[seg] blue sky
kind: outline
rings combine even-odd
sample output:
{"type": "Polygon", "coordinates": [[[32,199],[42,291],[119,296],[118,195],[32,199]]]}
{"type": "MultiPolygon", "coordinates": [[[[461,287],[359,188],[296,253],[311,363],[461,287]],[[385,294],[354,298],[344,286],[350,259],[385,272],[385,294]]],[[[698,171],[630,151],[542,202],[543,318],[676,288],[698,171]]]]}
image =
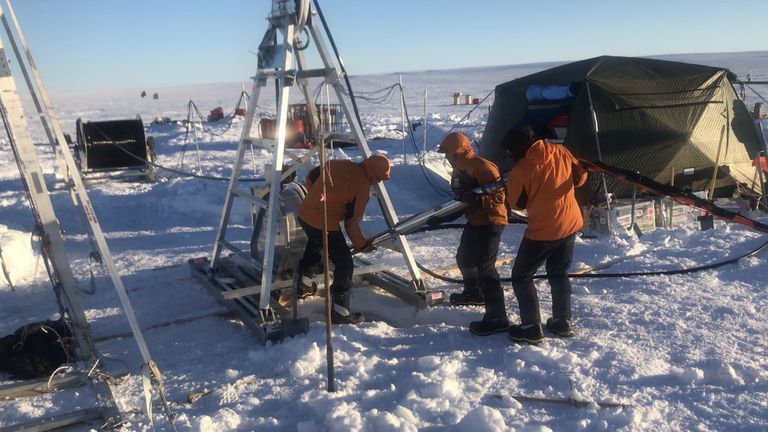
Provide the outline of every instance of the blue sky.
{"type": "MultiPolygon", "coordinates": [[[[350,75],[573,60],[605,54],[633,56],[665,54],[764,50],[768,24],[768,0],[738,0],[727,2],[708,0],[584,0],[580,1],[552,0],[539,2],[516,0],[320,0],[323,9],[350,75]]],[[[256,50],[266,28],[266,17],[271,7],[271,0],[11,0],[46,86],[52,90],[70,90],[133,87],[149,87],[246,80],[256,72],[256,50]]]]}

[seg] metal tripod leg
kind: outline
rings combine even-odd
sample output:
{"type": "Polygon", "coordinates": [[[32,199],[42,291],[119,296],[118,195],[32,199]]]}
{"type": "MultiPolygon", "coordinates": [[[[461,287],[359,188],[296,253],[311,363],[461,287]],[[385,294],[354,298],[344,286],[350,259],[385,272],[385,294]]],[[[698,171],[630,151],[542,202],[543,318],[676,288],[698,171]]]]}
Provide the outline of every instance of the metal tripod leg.
{"type": "Polygon", "coordinates": [[[267,225],[265,251],[262,269],[262,279],[260,303],[261,310],[268,309],[272,280],[272,273],[276,231],[275,227],[278,215],[278,201],[285,146],[286,132],[287,112],[290,90],[294,80],[294,76],[288,76],[293,64],[292,48],[294,33],[294,24],[288,24],[284,33],[284,61],[282,69],[278,73],[277,80],[279,87],[277,121],[277,139],[275,145],[273,157],[273,170],[270,188],[269,202],[267,212],[267,225]]]}
{"type": "MultiPolygon", "coordinates": [[[[59,126],[48,99],[31,55],[25,46],[28,61],[35,76],[36,81],[55,134],[58,145],[70,176],[70,191],[75,205],[83,218],[85,228],[89,231],[109,274],[134,337],[145,364],[151,363],[151,357],[126,291],[83,183],[79,175],[74,175],[77,171],[77,167],[59,126]]],[[[43,242],[50,242],[52,260],[59,280],[65,285],[65,296],[72,297],[77,293],[76,283],[71,273],[60,230],[48,196],[41,170],[39,173],[28,173],[27,189],[45,198],[38,201],[45,207],[45,217],[51,221],[42,224],[46,235],[43,242]]],[[[5,125],[12,142],[18,135],[19,149],[36,159],[32,143],[18,98],[17,90],[4,51],[0,44],[0,73],[3,113],[5,125]]],[[[87,329],[87,323],[78,300],[75,312],[74,325],[87,329]]],[[[17,159],[23,177],[28,168],[23,159],[17,159]]],[[[5,23],[8,38],[12,40],[7,23],[5,23]]],[[[95,355],[92,348],[87,348],[89,355],[95,355]]],[[[10,3],[6,0],[6,4],[10,10],[10,3]]],[[[21,33],[16,22],[19,36],[21,33]]],[[[34,92],[30,87],[30,94],[34,92]]]]}
{"type": "Polygon", "coordinates": [[[87,233],[94,251],[99,251],[95,239],[95,235],[89,223],[84,207],[75,191],[73,176],[80,176],[76,169],[67,165],[64,151],[69,152],[68,144],[51,104],[39,73],[33,59],[10,2],[6,0],[9,15],[13,23],[19,40],[18,44],[12,35],[12,31],[6,16],[0,8],[1,19],[5,30],[12,47],[20,69],[23,75],[33,102],[55,156],[58,168],[58,173],[66,182],[70,197],[76,209],[82,224],[87,233]],[[29,67],[25,64],[19,49],[19,44],[23,50],[29,67]],[[32,77],[37,87],[32,83],[32,77]]]}
{"type": "MultiPolygon", "coordinates": [[[[358,145],[366,158],[372,154],[360,125],[349,101],[345,98],[338,74],[334,77],[330,77],[331,81],[330,83],[333,87],[349,122],[350,127],[358,145]]],[[[408,242],[404,236],[398,234],[395,238],[405,261],[412,279],[415,289],[422,291],[425,287],[408,242]]],[[[382,183],[377,183],[375,186],[380,207],[389,227],[394,227],[399,221],[386,189],[382,183]]],[[[312,38],[317,47],[325,68],[335,70],[334,63],[319,31],[316,20],[310,19],[307,24],[312,38]]],[[[325,77],[328,82],[329,77],[325,77]]]]}
{"type": "Polygon", "coordinates": [[[30,200],[30,206],[35,216],[36,222],[40,224],[42,242],[52,266],[54,274],[62,289],[65,301],[73,326],[74,333],[83,358],[91,358],[94,354],[93,347],[89,337],[89,327],[81,306],[76,280],[72,272],[68,255],[64,246],[62,231],[55,214],[45,182],[44,175],[37,158],[24,115],[23,110],[9,66],[0,42],[0,108],[4,124],[26,189],[30,200]]]}
{"type": "MultiPolygon", "coordinates": [[[[15,83],[10,71],[5,53],[0,42],[0,112],[22,180],[29,198],[29,203],[41,236],[45,256],[50,262],[55,282],[61,288],[66,310],[72,325],[72,331],[77,347],[77,357],[80,362],[96,362],[97,358],[89,326],[81,305],[76,281],[72,272],[61,229],[53,208],[39,161],[36,155],[15,83]]],[[[104,418],[120,415],[109,385],[104,382],[94,382],[93,386],[99,400],[100,412],[104,418]]]]}
{"type": "Polygon", "coordinates": [[[238,145],[238,152],[229,183],[224,205],[217,232],[217,236],[213,246],[211,265],[212,270],[218,269],[220,257],[225,238],[227,226],[231,212],[234,198],[238,193],[238,187],[239,179],[245,154],[248,147],[248,141],[253,125],[257,103],[259,99],[261,88],[265,85],[265,81],[257,73],[254,82],[251,99],[247,111],[245,120],[238,145]]]}
{"type": "Polygon", "coordinates": [[[41,80],[38,72],[26,43],[25,39],[10,3],[6,0],[6,6],[13,22],[18,38],[19,43],[22,47],[26,55],[36,82],[40,91],[40,95],[42,100],[42,104],[35,91],[29,74],[23,60],[17,44],[16,40],[12,35],[12,31],[5,14],[0,8],[0,13],[3,25],[12,47],[16,58],[24,77],[37,112],[49,141],[52,150],[61,175],[64,181],[68,183],[70,175],[77,175],[77,173],[72,173],[68,172],[65,163],[56,147],[56,140],[58,139],[66,145],[63,134],[53,114],[47,95],[41,85],[41,80]],[[51,125],[48,124],[45,114],[51,119],[51,125]]]}

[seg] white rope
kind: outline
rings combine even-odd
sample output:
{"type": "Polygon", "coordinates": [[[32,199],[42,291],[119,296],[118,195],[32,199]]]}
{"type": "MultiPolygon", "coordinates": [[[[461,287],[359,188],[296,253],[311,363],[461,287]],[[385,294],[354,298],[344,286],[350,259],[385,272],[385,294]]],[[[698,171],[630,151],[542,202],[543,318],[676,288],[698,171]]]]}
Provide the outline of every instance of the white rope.
{"type": "Polygon", "coordinates": [[[60,371],[68,369],[71,371],[74,369],[69,365],[65,364],[57,368],[51,373],[47,382],[47,388],[51,390],[52,384],[52,382],[54,378],[60,371]]]}

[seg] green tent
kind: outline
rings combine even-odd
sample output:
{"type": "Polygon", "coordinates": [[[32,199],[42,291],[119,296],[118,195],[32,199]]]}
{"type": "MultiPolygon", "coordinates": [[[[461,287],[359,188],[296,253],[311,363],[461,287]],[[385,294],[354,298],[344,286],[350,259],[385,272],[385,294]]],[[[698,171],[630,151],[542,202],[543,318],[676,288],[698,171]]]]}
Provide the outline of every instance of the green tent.
{"type": "MultiPolygon", "coordinates": [[[[506,131],[519,123],[528,123],[540,134],[567,146],[575,156],[591,160],[600,160],[608,164],[637,172],[665,184],[671,184],[693,191],[707,190],[712,180],[714,167],[718,166],[714,196],[730,195],[738,182],[750,189],[759,190],[759,183],[754,182],[755,170],[751,161],[763,147],[754,122],[745,105],[738,98],[732,84],[735,77],[727,70],[714,67],[642,58],[602,56],[560,66],[498,85],[480,147],[480,154],[506,169],[511,165],[500,144],[506,131]]],[[[609,181],[609,191],[622,196],[630,193],[629,188],[609,181]]]]}

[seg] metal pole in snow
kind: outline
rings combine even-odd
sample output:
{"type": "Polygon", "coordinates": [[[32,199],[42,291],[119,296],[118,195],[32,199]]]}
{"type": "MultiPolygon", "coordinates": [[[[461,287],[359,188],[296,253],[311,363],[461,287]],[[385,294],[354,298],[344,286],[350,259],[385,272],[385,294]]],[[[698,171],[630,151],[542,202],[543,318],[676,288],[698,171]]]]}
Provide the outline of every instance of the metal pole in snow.
{"type": "Polygon", "coordinates": [[[405,143],[405,139],[407,134],[406,127],[405,112],[404,105],[405,103],[404,98],[404,94],[402,80],[402,76],[400,73],[399,78],[399,82],[401,97],[400,96],[401,102],[401,119],[403,135],[402,142],[402,148],[404,164],[408,165],[407,164],[407,160],[405,143]]]}
{"type": "MultiPolygon", "coordinates": [[[[672,229],[673,225],[673,221],[674,209],[675,202],[670,198],[672,197],[667,197],[669,201],[668,214],[668,228],[672,229]]],[[[674,165],[671,168],[671,176],[670,185],[673,186],[675,185],[675,178],[676,174],[674,165]]]]}
{"type": "Polygon", "coordinates": [[[427,88],[425,88],[424,93],[424,105],[423,128],[423,153],[426,154],[427,150],[427,145],[426,147],[427,139],[427,100],[428,92],[427,88]]]}
{"type": "MultiPolygon", "coordinates": [[[[326,185],[327,162],[325,144],[325,136],[329,135],[331,131],[331,125],[330,118],[326,118],[325,123],[321,114],[318,137],[319,141],[320,175],[322,192],[321,196],[323,215],[323,228],[322,257],[325,292],[326,344],[327,376],[327,392],[336,392],[334,372],[334,361],[332,337],[332,304],[330,286],[329,263],[328,226],[327,199],[327,183],[326,185]]],[[[326,106],[330,113],[330,102],[327,85],[326,88],[326,106]]]]}
{"type": "MultiPolygon", "coordinates": [[[[592,119],[594,135],[598,160],[602,163],[602,154],[599,137],[599,125],[596,112],[595,110],[591,93],[590,84],[589,80],[585,80],[586,87],[592,119]]],[[[605,197],[608,214],[607,221],[609,231],[614,236],[611,206],[609,196],[606,179],[604,174],[601,174],[601,178],[605,197]]]]}
{"type": "Polygon", "coordinates": [[[328,225],[327,202],[326,195],[327,191],[326,186],[326,170],[325,141],[321,134],[320,141],[320,153],[322,197],[323,217],[323,260],[325,295],[326,335],[327,378],[327,391],[332,392],[336,392],[334,376],[334,362],[332,338],[332,325],[330,280],[329,273],[328,225]]]}
{"type": "MultiPolygon", "coordinates": [[[[197,172],[198,174],[202,173],[201,164],[199,145],[197,130],[196,125],[196,121],[192,122],[193,136],[194,141],[196,150],[197,172]]],[[[190,110],[192,110],[192,106],[191,104],[193,100],[190,95],[190,110]]],[[[194,119],[194,113],[189,113],[187,117],[192,116],[194,119]]],[[[201,118],[201,127],[203,127],[202,120],[201,118]]]]}
{"type": "Polygon", "coordinates": [[[758,177],[760,184],[761,197],[758,201],[758,205],[757,207],[759,210],[760,201],[764,201],[767,199],[766,196],[765,179],[763,171],[763,162],[764,158],[761,158],[762,151],[758,151],[756,157],[756,173],[758,177]]]}

